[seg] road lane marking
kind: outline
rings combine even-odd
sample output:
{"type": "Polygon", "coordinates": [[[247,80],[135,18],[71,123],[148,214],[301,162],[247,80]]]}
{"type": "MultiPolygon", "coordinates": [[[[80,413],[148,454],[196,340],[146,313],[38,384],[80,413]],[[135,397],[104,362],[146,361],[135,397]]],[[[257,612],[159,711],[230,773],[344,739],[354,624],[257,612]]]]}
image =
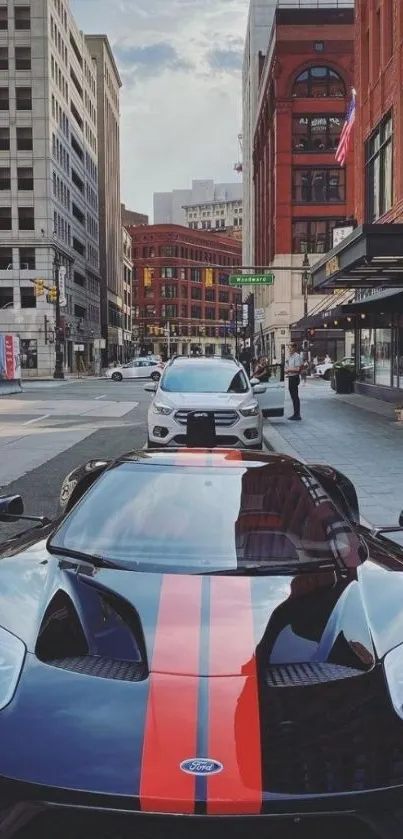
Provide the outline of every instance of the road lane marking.
{"type": "Polygon", "coordinates": [[[50,414],[46,414],[48,415],[43,415],[30,420],[22,424],[25,426],[33,424],[41,420],[43,420],[50,417],[50,414]]]}
{"type": "Polygon", "coordinates": [[[95,400],[95,401],[103,399],[106,397],[106,394],[99,396],[94,398],[95,400]]]}

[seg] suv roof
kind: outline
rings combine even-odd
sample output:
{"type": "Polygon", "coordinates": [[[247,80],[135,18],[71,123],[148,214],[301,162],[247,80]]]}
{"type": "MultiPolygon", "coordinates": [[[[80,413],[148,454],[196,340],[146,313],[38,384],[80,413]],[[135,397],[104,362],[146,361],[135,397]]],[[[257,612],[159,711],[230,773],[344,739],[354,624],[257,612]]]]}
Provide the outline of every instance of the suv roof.
{"type": "Polygon", "coordinates": [[[198,356],[200,357],[173,356],[168,363],[169,366],[173,365],[184,364],[196,364],[214,362],[218,361],[224,364],[234,364],[239,368],[242,366],[235,358],[231,357],[225,358],[218,356],[198,356]]]}

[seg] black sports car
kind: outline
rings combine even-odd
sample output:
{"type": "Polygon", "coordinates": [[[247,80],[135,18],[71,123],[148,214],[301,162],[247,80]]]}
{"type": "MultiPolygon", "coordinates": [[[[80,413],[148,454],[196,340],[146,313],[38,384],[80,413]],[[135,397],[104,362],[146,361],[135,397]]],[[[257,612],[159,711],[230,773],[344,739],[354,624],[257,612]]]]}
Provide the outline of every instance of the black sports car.
{"type": "MultiPolygon", "coordinates": [[[[80,837],[147,837],[220,835],[226,829],[230,837],[340,837],[345,830],[355,837],[401,837],[403,829],[403,550],[382,531],[361,527],[356,493],[350,481],[329,466],[303,465],[283,455],[218,450],[132,452],[114,462],[92,461],[67,476],[62,488],[60,517],[54,523],[39,518],[31,529],[0,546],[0,837],[76,839],[80,837]]],[[[21,497],[0,498],[0,521],[24,519],[21,497]]]]}

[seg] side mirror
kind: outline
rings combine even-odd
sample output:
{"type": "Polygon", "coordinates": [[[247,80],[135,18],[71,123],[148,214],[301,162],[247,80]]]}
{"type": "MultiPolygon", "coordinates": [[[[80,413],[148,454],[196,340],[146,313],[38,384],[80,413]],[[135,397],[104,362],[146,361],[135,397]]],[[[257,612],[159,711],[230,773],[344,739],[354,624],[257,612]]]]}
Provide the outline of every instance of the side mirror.
{"type": "Polygon", "coordinates": [[[260,383],[259,379],[256,379],[258,378],[252,376],[251,380],[250,378],[250,383],[252,386],[260,383]]]}
{"type": "Polygon", "coordinates": [[[12,496],[0,496],[0,522],[9,522],[15,520],[15,517],[23,516],[24,510],[24,506],[22,498],[19,494],[12,496]]]}
{"type": "Polygon", "coordinates": [[[403,510],[400,514],[399,519],[399,526],[402,527],[403,527],[403,510]]]}
{"type": "Polygon", "coordinates": [[[253,394],[258,395],[265,393],[266,389],[266,386],[263,384],[259,384],[261,383],[257,384],[252,387],[253,394]]]}
{"type": "Polygon", "coordinates": [[[144,385],[144,390],[151,393],[155,393],[157,389],[157,383],[155,382],[149,382],[144,385]]]}

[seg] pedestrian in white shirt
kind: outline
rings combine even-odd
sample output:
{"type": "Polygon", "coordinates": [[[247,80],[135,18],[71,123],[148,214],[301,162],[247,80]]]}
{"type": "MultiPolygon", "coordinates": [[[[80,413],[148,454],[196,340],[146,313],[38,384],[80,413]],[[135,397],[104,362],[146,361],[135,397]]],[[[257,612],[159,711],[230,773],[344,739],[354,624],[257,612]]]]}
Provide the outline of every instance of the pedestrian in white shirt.
{"type": "Polygon", "coordinates": [[[300,355],[297,351],[297,346],[294,342],[289,345],[289,356],[285,364],[285,374],[288,378],[289,391],[293,406],[293,415],[288,418],[291,420],[296,421],[301,420],[300,409],[300,402],[298,390],[300,382],[300,374],[303,363],[303,361],[300,355]]]}

